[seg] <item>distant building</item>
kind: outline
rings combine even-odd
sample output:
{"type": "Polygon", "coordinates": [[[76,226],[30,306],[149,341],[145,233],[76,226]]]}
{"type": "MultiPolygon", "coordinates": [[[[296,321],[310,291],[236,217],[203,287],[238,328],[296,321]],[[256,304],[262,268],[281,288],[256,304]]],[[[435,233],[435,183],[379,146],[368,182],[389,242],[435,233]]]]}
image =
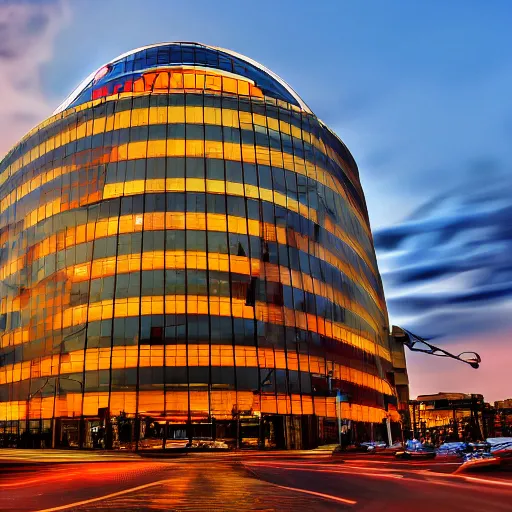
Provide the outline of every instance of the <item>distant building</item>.
{"type": "Polygon", "coordinates": [[[441,392],[433,395],[419,395],[416,400],[410,402],[410,410],[413,434],[417,437],[421,437],[437,442],[441,440],[465,440],[469,438],[473,440],[483,439],[489,435],[492,425],[489,413],[489,405],[485,404],[483,394],[473,394],[441,392]]]}
{"type": "Polygon", "coordinates": [[[494,402],[494,427],[495,435],[499,436],[510,437],[512,436],[512,398],[494,402]]]}
{"type": "Polygon", "coordinates": [[[512,398],[508,399],[507,399],[499,401],[495,401],[494,404],[495,409],[499,410],[502,409],[512,409],[512,398]]]}

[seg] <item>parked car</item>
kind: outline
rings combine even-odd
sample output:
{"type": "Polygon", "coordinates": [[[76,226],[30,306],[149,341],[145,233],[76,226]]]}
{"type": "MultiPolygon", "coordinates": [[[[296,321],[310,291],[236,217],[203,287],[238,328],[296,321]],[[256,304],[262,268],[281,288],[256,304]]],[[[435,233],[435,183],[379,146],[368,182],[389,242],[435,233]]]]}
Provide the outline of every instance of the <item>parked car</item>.
{"type": "Polygon", "coordinates": [[[360,443],[360,446],[362,450],[366,449],[367,452],[370,452],[374,453],[378,451],[380,451],[386,448],[387,446],[386,442],[378,441],[375,442],[373,441],[369,442],[364,442],[360,443]]]}
{"type": "Polygon", "coordinates": [[[464,455],[468,450],[468,444],[464,442],[445,442],[439,446],[436,450],[436,457],[439,457],[445,460],[448,459],[453,459],[458,461],[463,459],[464,455]]]}
{"type": "Polygon", "coordinates": [[[470,471],[483,469],[487,470],[492,468],[501,469],[512,465],[512,437],[501,437],[499,438],[487,438],[485,442],[479,443],[468,443],[468,451],[464,456],[464,462],[458,471],[470,471]]]}
{"type": "Polygon", "coordinates": [[[436,452],[433,446],[423,444],[416,439],[406,441],[406,445],[404,450],[399,450],[395,453],[395,457],[399,459],[407,460],[412,459],[428,459],[436,457],[436,452]]]}
{"type": "Polygon", "coordinates": [[[486,442],[490,447],[490,453],[497,458],[511,460],[512,463],[512,437],[499,437],[497,438],[487,438],[486,442]]]}

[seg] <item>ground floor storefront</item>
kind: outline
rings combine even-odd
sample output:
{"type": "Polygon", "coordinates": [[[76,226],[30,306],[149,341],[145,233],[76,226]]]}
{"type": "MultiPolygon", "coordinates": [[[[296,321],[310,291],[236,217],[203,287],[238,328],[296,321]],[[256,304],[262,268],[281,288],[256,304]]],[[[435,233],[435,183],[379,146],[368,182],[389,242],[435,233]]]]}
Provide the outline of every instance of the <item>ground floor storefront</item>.
{"type": "MultiPolygon", "coordinates": [[[[239,414],[229,420],[181,421],[172,421],[162,418],[128,415],[109,416],[108,411],[102,411],[102,414],[92,417],[85,417],[8,421],[0,422],[0,447],[51,448],[68,448],[136,450],[186,448],[209,448],[228,449],[243,448],[266,449],[310,449],[323,444],[337,444],[348,445],[366,441],[388,441],[388,432],[386,422],[378,423],[361,422],[310,415],[248,415],[239,414]]],[[[390,422],[392,441],[401,440],[401,427],[399,422],[390,422]]]]}

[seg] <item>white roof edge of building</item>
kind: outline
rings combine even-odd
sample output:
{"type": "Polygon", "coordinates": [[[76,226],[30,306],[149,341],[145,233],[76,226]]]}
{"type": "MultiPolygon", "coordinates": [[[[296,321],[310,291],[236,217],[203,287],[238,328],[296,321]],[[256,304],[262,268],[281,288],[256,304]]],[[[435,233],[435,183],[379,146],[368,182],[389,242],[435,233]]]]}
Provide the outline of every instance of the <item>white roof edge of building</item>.
{"type": "MultiPolygon", "coordinates": [[[[66,109],[79,95],[92,80],[98,71],[103,67],[109,64],[117,61],[130,55],[143,50],[171,44],[190,43],[188,42],[173,41],[175,42],[166,42],[158,43],[137,48],[124,53],[101,66],[96,70],[85,78],[57,108],[53,113],[54,116],[66,109]]],[[[208,45],[201,43],[192,43],[211,49],[220,51],[241,59],[249,63],[268,74],[287,90],[298,103],[303,110],[311,114],[312,112],[307,105],[293,89],[279,76],[261,64],[248,57],[233,51],[219,47],[208,45]]]]}

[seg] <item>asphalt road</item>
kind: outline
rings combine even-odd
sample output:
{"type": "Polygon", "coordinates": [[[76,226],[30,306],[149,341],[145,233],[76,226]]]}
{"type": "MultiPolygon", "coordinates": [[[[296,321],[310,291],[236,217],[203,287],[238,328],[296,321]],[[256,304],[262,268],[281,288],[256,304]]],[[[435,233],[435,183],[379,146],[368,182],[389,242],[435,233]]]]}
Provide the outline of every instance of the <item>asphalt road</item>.
{"type": "Polygon", "coordinates": [[[145,459],[128,454],[124,456],[74,453],[11,451],[0,450],[0,511],[99,511],[212,510],[233,511],[258,510],[271,511],[307,510],[424,511],[512,511],[512,479],[510,474],[453,474],[459,464],[431,461],[396,461],[388,457],[364,456],[332,457],[328,454],[256,453],[221,454],[209,453],[162,459],[145,459]]]}

